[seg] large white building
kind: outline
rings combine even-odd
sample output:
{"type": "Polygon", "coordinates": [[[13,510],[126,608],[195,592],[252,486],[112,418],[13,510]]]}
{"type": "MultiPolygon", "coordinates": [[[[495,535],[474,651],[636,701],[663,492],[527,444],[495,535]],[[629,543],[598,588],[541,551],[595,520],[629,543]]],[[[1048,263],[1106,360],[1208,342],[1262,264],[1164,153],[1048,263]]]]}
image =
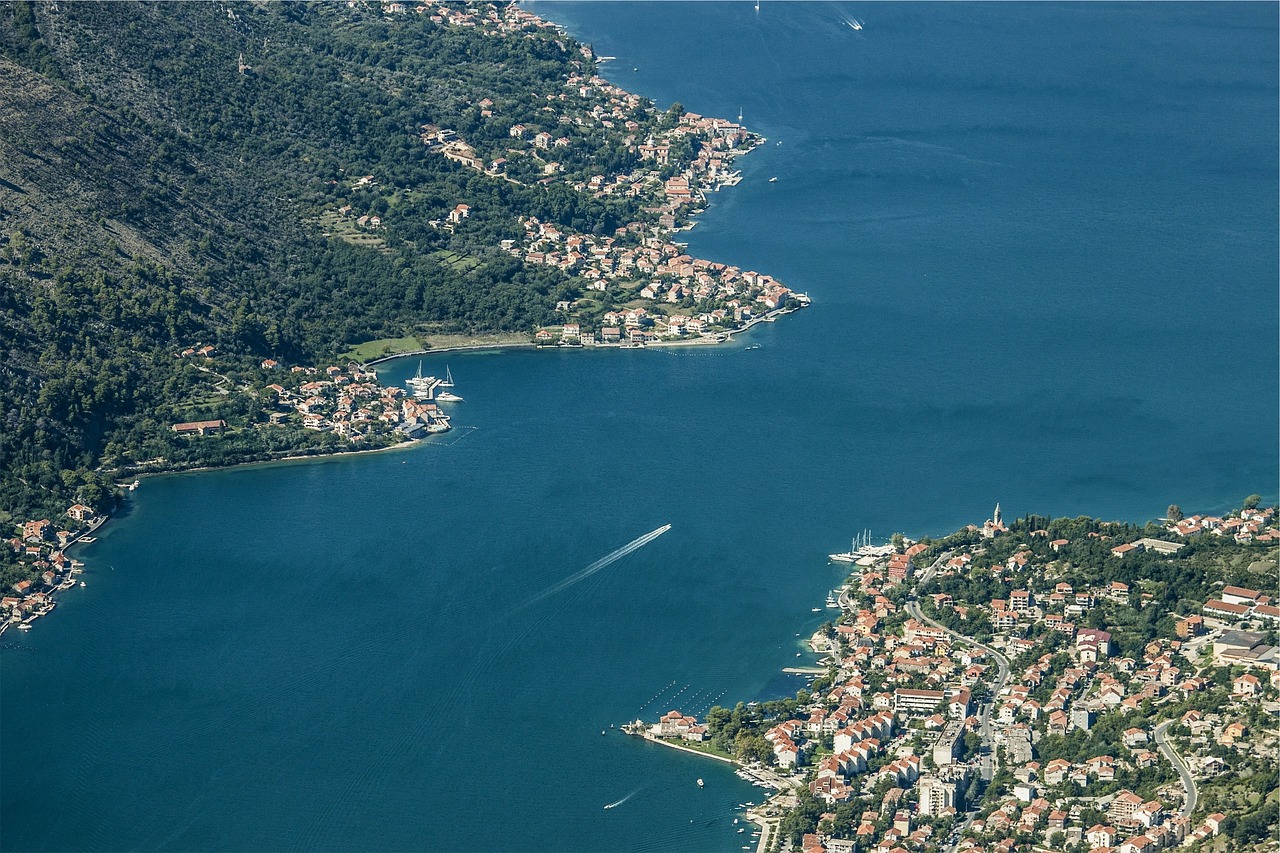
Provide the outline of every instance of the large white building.
{"type": "Polygon", "coordinates": [[[946,808],[957,808],[956,797],[956,784],[951,782],[945,782],[933,776],[922,777],[919,783],[919,814],[923,816],[942,814],[946,808]]]}

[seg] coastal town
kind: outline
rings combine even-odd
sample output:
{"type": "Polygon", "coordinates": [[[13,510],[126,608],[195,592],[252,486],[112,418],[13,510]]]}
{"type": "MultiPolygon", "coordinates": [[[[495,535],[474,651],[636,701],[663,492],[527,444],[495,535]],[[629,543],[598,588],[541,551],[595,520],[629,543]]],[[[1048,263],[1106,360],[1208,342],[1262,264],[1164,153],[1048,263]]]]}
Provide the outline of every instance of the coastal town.
{"type": "MultiPolygon", "coordinates": [[[[237,434],[271,432],[269,445],[280,448],[263,461],[385,449],[450,430],[450,418],[441,405],[463,400],[450,392],[453,381],[419,374],[407,381],[406,388],[381,385],[376,372],[358,364],[322,368],[284,365],[266,358],[254,366],[219,359],[215,346],[198,344],[173,353],[207,379],[209,392],[216,402],[234,410],[236,400],[252,403],[247,415],[174,422],[169,427],[171,439],[167,455],[138,461],[116,472],[131,477],[200,467],[219,443],[234,441],[237,434]]],[[[0,599],[0,634],[11,627],[28,631],[36,619],[53,611],[56,593],[84,584],[84,563],[70,558],[66,550],[77,543],[93,543],[93,533],[110,518],[105,510],[76,502],[59,518],[24,519],[6,542],[13,581],[0,599]]],[[[122,493],[138,488],[140,481],[116,484],[122,493]]]]}
{"type": "MultiPolygon", "coordinates": [[[[705,208],[711,194],[742,180],[732,161],[766,141],[737,122],[695,114],[676,107],[662,113],[649,101],[626,91],[590,70],[598,60],[589,47],[582,47],[578,73],[569,74],[559,91],[531,96],[486,96],[469,105],[477,122],[485,126],[484,141],[468,139],[456,129],[423,123],[417,136],[426,151],[493,179],[517,184],[565,187],[596,200],[625,199],[635,203],[645,218],[620,224],[612,234],[584,233],[531,214],[518,218],[522,236],[500,239],[500,248],[527,264],[552,268],[564,275],[574,295],[555,304],[561,321],[532,331],[535,344],[640,346],[658,342],[721,342],[748,325],[810,304],[808,295],[794,291],[767,274],[690,256],[673,234],[692,225],[690,217],[705,208]],[[613,170],[605,167],[590,156],[603,138],[624,153],[613,170]]],[[[411,6],[390,2],[381,8],[390,19],[415,13],[443,26],[465,27],[495,36],[560,34],[560,28],[513,4],[485,10],[441,2],[425,2],[411,6]]],[[[348,203],[334,208],[327,221],[356,230],[363,240],[395,225],[389,214],[369,214],[348,203]]],[[[459,198],[431,226],[452,233],[467,229],[481,212],[475,199],[459,198]]],[[[377,186],[372,174],[349,179],[352,192],[377,186]]]]}
{"type": "MultiPolygon", "coordinates": [[[[627,222],[610,235],[580,233],[530,214],[518,218],[521,237],[501,240],[499,248],[525,264],[553,268],[573,281],[575,297],[555,302],[562,322],[533,329],[530,343],[541,346],[643,347],[651,345],[724,342],[737,332],[808,305],[810,299],[763,273],[693,257],[673,237],[717,190],[741,180],[732,160],[765,142],[740,124],[674,109],[664,112],[589,71],[596,61],[589,48],[581,48],[580,73],[565,78],[562,90],[542,97],[535,116],[506,125],[500,147],[475,147],[454,130],[423,124],[417,137],[425,156],[440,156],[498,181],[558,184],[596,199],[626,198],[641,206],[646,220],[627,222]],[[581,169],[599,134],[613,135],[637,163],[623,172],[581,169]]],[[[384,448],[449,430],[449,414],[440,407],[457,399],[434,377],[421,377],[413,390],[381,386],[368,366],[353,362],[344,367],[285,366],[272,357],[258,360],[221,351],[215,343],[195,342],[172,354],[184,371],[190,395],[164,441],[152,441],[147,454],[110,460],[116,479],[206,467],[384,448]]],[[[50,519],[26,520],[15,540],[9,574],[18,578],[0,616],[25,628],[54,607],[52,592],[72,586],[71,565],[63,550],[83,535],[77,515],[69,515],[69,529],[53,535],[50,519]]],[[[381,4],[385,16],[428,15],[434,23],[502,36],[560,34],[559,28],[514,5],[484,9],[426,1],[411,7],[396,3],[381,4]]],[[[343,204],[333,214],[362,233],[373,236],[395,224],[343,204]]],[[[519,97],[506,104],[496,95],[473,104],[480,120],[502,123],[505,109],[528,114],[519,97]]],[[[433,227],[452,232],[467,227],[474,210],[460,199],[433,227]]],[[[379,183],[372,174],[349,179],[352,190],[375,190],[379,183]]],[[[89,511],[95,525],[107,520],[107,507],[89,511]]]]}
{"type": "Polygon", "coordinates": [[[901,539],[893,546],[867,546],[831,557],[857,568],[838,593],[839,618],[822,626],[809,641],[823,664],[822,674],[793,700],[710,709],[703,721],[672,708],[657,721],[629,723],[628,733],[736,763],[744,777],[778,791],[769,801],[748,811],[759,851],[866,853],[1011,853],[1015,850],[1068,850],[1077,853],[1149,853],[1166,848],[1221,849],[1219,839],[1244,848],[1274,840],[1280,680],[1276,599],[1264,587],[1275,586],[1277,533],[1275,508],[1258,508],[1255,497],[1236,513],[1183,517],[1175,506],[1161,527],[1030,517],[1006,525],[998,505],[991,519],[936,542],[901,539]]]}
{"type": "Polygon", "coordinates": [[[26,565],[33,576],[17,581],[0,598],[0,636],[11,627],[21,630],[29,630],[37,619],[51,612],[56,605],[55,593],[75,586],[84,569],[83,563],[70,558],[66,553],[68,546],[81,541],[94,541],[91,535],[107,518],[96,514],[92,508],[78,503],[67,508],[63,518],[56,523],[51,519],[30,520],[23,523],[15,535],[3,544],[26,565]]]}

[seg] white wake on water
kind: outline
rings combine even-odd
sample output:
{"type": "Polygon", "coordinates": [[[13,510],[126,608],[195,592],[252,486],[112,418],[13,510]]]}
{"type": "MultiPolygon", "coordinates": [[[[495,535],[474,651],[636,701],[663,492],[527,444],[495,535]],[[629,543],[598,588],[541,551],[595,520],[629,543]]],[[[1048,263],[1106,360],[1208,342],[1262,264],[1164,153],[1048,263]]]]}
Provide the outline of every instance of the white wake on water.
{"type": "Polygon", "coordinates": [[[578,572],[553,585],[524,603],[523,607],[528,607],[573,585],[582,581],[636,550],[648,544],[672,528],[667,524],[632,541],[599,559],[578,572]]]}
{"type": "Polygon", "coordinates": [[[606,810],[612,809],[624,803],[641,790],[643,788],[637,788],[637,789],[618,800],[604,806],[605,811],[606,810]]]}

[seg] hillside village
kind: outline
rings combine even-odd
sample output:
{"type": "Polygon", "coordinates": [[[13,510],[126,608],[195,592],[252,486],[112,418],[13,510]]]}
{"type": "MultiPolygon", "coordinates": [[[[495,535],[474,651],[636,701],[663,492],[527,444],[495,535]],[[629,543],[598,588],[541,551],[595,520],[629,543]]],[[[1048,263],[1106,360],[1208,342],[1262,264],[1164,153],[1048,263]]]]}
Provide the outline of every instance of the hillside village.
{"type": "MultiPolygon", "coordinates": [[[[500,240],[501,248],[529,264],[551,267],[571,277],[581,296],[556,304],[564,323],[535,329],[535,343],[573,345],[612,344],[641,345],[662,340],[716,340],[769,313],[806,306],[810,300],[763,273],[690,257],[671,235],[706,205],[709,194],[741,180],[731,161],[765,141],[735,122],[693,114],[675,106],[665,113],[588,70],[595,59],[589,48],[583,47],[580,73],[569,74],[560,91],[545,94],[543,106],[531,106],[527,96],[486,96],[469,105],[482,125],[500,130],[484,142],[466,139],[458,130],[423,123],[418,136],[425,150],[494,178],[518,184],[562,185],[596,199],[627,198],[639,203],[647,219],[622,224],[611,234],[586,234],[528,215],[518,220],[524,234],[500,240]],[[612,170],[598,158],[601,138],[624,154],[612,170]]],[[[484,10],[428,1],[414,6],[383,4],[387,16],[421,14],[442,25],[464,27],[495,35],[560,33],[557,27],[514,5],[484,10]]],[[[477,201],[461,198],[431,226],[452,233],[470,226],[477,201]]],[[[337,207],[337,216],[352,219],[357,228],[372,233],[390,224],[387,215],[362,214],[349,204],[337,207]]],[[[370,174],[351,179],[352,189],[371,186],[375,179],[370,174]]]]}
{"type": "MultiPolygon", "coordinates": [[[[381,386],[376,373],[359,365],[318,367],[285,366],[270,358],[248,365],[244,359],[220,358],[215,346],[197,344],[174,353],[174,358],[186,361],[197,376],[204,378],[203,399],[187,411],[205,417],[170,423],[168,442],[151,458],[125,461],[117,471],[126,476],[199,467],[224,444],[234,448],[239,437],[251,436],[263,440],[253,446],[272,448],[266,459],[379,449],[449,430],[449,417],[432,398],[416,396],[402,388],[381,386]]],[[[108,519],[104,512],[78,502],[67,509],[61,521],[48,518],[24,520],[7,541],[6,594],[0,600],[0,633],[13,626],[24,630],[55,607],[54,593],[72,587],[83,565],[67,556],[66,549],[77,541],[91,542],[89,535],[108,519]]],[[[137,488],[137,481],[120,488],[137,488]]]]}
{"type": "Polygon", "coordinates": [[[1082,519],[1023,519],[1006,526],[997,507],[992,519],[937,542],[903,543],[901,548],[862,548],[858,569],[839,593],[840,616],[810,639],[829,671],[793,701],[710,709],[704,722],[673,710],[652,726],[632,728],[648,737],[738,759],[753,779],[771,782],[780,793],[748,816],[763,828],[759,850],[907,853],[1067,850],[1077,853],[1146,853],[1174,846],[1214,850],[1219,838],[1246,845],[1274,840],[1280,799],[1276,778],[1280,684],[1275,601],[1266,591],[1225,582],[1251,573],[1271,585],[1276,574],[1276,509],[1250,507],[1224,517],[1195,516],[1154,529],[1082,519]],[[1157,564],[1187,578],[1183,589],[1169,589],[1157,564]],[[1213,594],[1196,601],[1180,598],[1200,581],[1213,594]]]}

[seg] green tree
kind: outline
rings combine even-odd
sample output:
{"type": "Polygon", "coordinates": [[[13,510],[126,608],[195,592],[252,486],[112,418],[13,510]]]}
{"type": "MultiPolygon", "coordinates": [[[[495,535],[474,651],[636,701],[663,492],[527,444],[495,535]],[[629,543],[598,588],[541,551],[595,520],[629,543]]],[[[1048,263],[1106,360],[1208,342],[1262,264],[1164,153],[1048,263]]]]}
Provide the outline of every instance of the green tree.
{"type": "Polygon", "coordinates": [[[751,734],[745,731],[740,731],[734,741],[734,752],[740,761],[749,763],[756,762],[763,764],[771,764],[774,758],[774,754],[770,745],[762,736],[751,734]]]}

